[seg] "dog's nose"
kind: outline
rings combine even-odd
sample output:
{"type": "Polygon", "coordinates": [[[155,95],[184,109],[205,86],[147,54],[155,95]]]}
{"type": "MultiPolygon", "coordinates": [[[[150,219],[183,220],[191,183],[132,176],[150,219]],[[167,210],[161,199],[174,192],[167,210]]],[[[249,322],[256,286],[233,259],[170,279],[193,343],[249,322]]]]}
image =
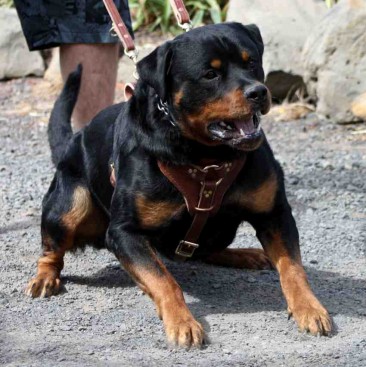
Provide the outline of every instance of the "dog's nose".
{"type": "Polygon", "coordinates": [[[267,98],[267,88],[263,85],[258,84],[258,85],[253,86],[248,88],[244,93],[244,94],[247,99],[252,101],[258,103],[264,102],[267,98]]]}

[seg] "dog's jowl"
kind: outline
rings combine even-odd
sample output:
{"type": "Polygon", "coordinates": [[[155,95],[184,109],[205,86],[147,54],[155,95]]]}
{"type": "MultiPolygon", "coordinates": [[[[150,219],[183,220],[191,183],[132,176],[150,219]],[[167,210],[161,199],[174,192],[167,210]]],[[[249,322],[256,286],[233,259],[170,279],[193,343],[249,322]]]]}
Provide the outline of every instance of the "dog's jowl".
{"type": "Polygon", "coordinates": [[[262,65],[263,43],[258,29],[255,25],[244,26],[235,22],[194,29],[162,45],[138,63],[139,80],[133,97],[127,102],[109,107],[96,116],[84,130],[73,135],[70,123],[71,114],[77,98],[82,70],[81,66],[70,76],[52,112],[49,128],[49,138],[56,174],[44,199],[41,228],[43,253],[39,260],[37,276],[30,281],[26,291],[32,298],[58,294],[64,254],[88,243],[100,248],[105,247],[115,254],[123,267],[153,301],[164,324],[169,342],[183,346],[200,346],[204,341],[204,331],[187,307],[180,287],[164,265],[158,254],[177,260],[195,260],[230,267],[254,269],[277,268],[289,311],[301,329],[316,334],[328,334],[332,330],[329,314],[313,294],[301,263],[298,232],[286,197],[282,170],[272,153],[260,124],[261,116],[269,111],[271,96],[265,85],[262,65]],[[244,220],[253,226],[264,249],[229,249],[239,225],[244,220]]]}

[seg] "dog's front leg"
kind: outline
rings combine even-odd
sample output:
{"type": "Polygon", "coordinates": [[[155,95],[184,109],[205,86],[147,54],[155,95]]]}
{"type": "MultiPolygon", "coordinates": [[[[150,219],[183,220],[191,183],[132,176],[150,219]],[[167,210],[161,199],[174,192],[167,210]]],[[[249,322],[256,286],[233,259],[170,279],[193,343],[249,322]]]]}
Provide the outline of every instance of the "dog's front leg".
{"type": "Polygon", "coordinates": [[[292,215],[290,206],[286,202],[277,206],[271,213],[260,216],[252,223],[257,231],[257,235],[266,253],[278,271],[283,292],[287,301],[289,314],[293,316],[297,323],[300,330],[309,331],[313,334],[319,334],[328,335],[332,330],[332,324],[331,319],[327,311],[318,300],[310,288],[305,271],[302,265],[299,244],[299,238],[298,233],[294,219],[292,215]]]}
{"type": "Polygon", "coordinates": [[[200,347],[204,340],[204,332],[201,324],[196,321],[187,306],[181,289],[176,281],[150,246],[146,238],[127,231],[123,229],[121,224],[112,222],[108,231],[108,248],[113,251],[121,263],[123,267],[135,281],[142,290],[151,297],[155,304],[159,316],[163,321],[168,340],[171,343],[188,348],[192,346],[200,347]]]}

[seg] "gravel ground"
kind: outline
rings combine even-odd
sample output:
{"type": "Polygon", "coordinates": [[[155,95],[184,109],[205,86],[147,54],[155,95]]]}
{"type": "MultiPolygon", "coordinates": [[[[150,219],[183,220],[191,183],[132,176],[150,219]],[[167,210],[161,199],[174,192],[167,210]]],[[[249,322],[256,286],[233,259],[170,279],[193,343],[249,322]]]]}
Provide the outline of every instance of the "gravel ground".
{"type": "MultiPolygon", "coordinates": [[[[135,286],[110,253],[88,249],[83,253],[66,256],[63,277],[67,292],[49,299],[28,299],[23,293],[26,283],[35,273],[36,261],[40,251],[40,204],[53,174],[46,137],[46,123],[54,95],[43,88],[41,80],[28,79],[0,83],[0,182],[1,202],[0,223],[0,365],[9,366],[220,366],[366,366],[366,142],[365,125],[336,126],[311,116],[304,120],[281,123],[268,121],[263,124],[269,140],[286,173],[288,194],[300,232],[304,263],[314,290],[333,316],[338,328],[335,336],[318,338],[299,333],[293,321],[289,321],[277,274],[269,271],[242,271],[197,264],[167,264],[184,290],[187,302],[194,315],[203,323],[211,341],[205,349],[187,351],[174,349],[166,344],[163,327],[156,315],[152,302],[135,286]]],[[[258,246],[253,229],[243,224],[234,243],[238,246],[258,246]]]]}

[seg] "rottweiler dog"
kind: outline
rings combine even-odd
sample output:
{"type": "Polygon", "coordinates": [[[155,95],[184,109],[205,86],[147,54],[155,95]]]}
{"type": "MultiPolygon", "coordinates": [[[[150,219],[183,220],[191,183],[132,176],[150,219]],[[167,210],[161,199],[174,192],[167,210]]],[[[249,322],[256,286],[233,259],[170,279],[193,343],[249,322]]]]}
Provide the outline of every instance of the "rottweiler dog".
{"type": "Polygon", "coordinates": [[[137,64],[139,80],[132,98],[127,102],[114,105],[102,111],[81,131],[73,134],[70,123],[72,111],[77,98],[82,70],[81,66],[70,75],[60,96],[56,102],[50,118],[49,137],[53,161],[58,169],[43,202],[41,230],[43,252],[39,259],[37,276],[30,281],[25,293],[33,297],[47,297],[58,293],[64,254],[86,244],[109,249],[141,289],[151,297],[164,324],[168,340],[180,346],[200,346],[204,341],[204,330],[188,309],[180,287],[164,265],[157,252],[169,258],[187,253],[187,249],[176,251],[192,223],[192,216],[187,209],[187,202],[180,191],[160,166],[189,167],[190,174],[204,170],[206,166],[229,167],[237,160],[245,161],[229,186],[216,213],[208,218],[192,251],[189,246],[187,259],[236,268],[262,269],[274,266],[278,271],[289,314],[293,316],[301,330],[317,334],[330,334],[332,327],[330,316],[312,292],[301,262],[298,231],[286,197],[283,172],[274,157],[260,124],[260,116],[269,112],[271,101],[270,93],[264,84],[262,64],[263,44],[259,29],[254,25],[245,26],[238,23],[225,23],[196,28],[163,44],[137,64]],[[234,238],[239,225],[244,220],[253,226],[263,249],[228,248],[234,238]]]}

